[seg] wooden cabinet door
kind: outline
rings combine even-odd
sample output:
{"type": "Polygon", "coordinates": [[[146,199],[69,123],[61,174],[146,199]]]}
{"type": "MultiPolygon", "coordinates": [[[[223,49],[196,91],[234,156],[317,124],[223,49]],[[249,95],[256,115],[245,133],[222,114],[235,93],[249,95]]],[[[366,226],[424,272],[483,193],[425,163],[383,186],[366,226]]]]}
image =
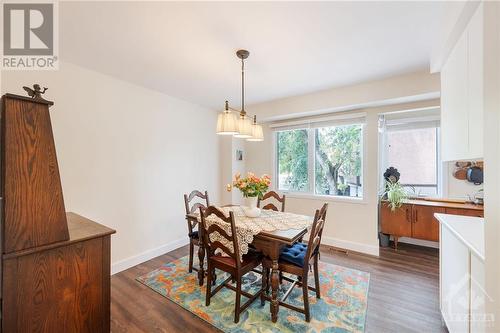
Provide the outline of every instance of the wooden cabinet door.
{"type": "Polygon", "coordinates": [[[6,260],[3,302],[2,325],[4,332],[85,332],[100,333],[109,332],[109,310],[110,306],[109,297],[109,285],[110,281],[109,272],[109,235],[106,240],[102,238],[95,238],[6,260]]]}
{"type": "Polygon", "coordinates": [[[403,237],[411,237],[411,205],[404,204],[403,206],[393,212],[385,203],[381,203],[381,232],[388,234],[403,237]]]}
{"type": "Polygon", "coordinates": [[[434,213],[445,213],[445,208],[441,207],[438,207],[414,205],[413,210],[412,237],[414,238],[432,241],[439,241],[439,225],[438,221],[434,217],[434,213]]]}
{"type": "Polygon", "coordinates": [[[484,217],[484,212],[481,210],[466,209],[456,208],[446,208],[446,214],[459,215],[467,216],[480,217],[484,217]]]}

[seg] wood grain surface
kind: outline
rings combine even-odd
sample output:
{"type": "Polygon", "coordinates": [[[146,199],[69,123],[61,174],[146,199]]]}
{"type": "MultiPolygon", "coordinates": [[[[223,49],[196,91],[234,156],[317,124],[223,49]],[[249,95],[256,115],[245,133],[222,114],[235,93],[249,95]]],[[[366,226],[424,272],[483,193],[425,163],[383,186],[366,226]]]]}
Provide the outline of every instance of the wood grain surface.
{"type": "Polygon", "coordinates": [[[35,103],[11,96],[4,96],[2,112],[2,196],[4,200],[4,252],[8,253],[66,240],[69,236],[67,227],[64,203],[49,112],[47,104],[35,103]]]}
{"type": "Polygon", "coordinates": [[[453,208],[479,210],[481,211],[484,210],[484,206],[471,203],[461,202],[452,202],[441,199],[435,200],[435,201],[429,198],[425,199],[411,200],[407,200],[404,202],[408,204],[419,205],[436,207],[453,208]]]}
{"type": "Polygon", "coordinates": [[[3,332],[110,332],[110,237],[115,231],[74,213],[67,213],[70,238],[69,240],[13,253],[3,257],[3,294],[2,305],[3,311],[2,324],[3,332]]]}
{"type": "Polygon", "coordinates": [[[108,313],[105,298],[109,293],[106,288],[106,278],[109,280],[109,267],[106,271],[102,268],[109,265],[109,257],[103,255],[105,243],[109,241],[109,236],[105,236],[108,241],[98,238],[6,260],[4,273],[8,278],[5,286],[11,290],[4,295],[11,295],[3,302],[3,327],[5,332],[106,332],[108,313]]]}

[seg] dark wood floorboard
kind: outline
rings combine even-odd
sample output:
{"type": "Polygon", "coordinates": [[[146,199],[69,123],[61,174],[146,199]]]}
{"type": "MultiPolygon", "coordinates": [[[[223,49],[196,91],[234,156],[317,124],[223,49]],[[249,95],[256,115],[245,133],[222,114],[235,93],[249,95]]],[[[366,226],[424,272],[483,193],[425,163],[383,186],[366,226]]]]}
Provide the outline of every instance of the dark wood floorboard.
{"type": "MultiPolygon", "coordinates": [[[[386,333],[419,332],[434,333],[447,332],[442,323],[439,308],[439,256],[437,250],[404,244],[400,244],[397,253],[391,248],[381,248],[380,257],[376,257],[355,253],[344,254],[327,247],[322,248],[321,261],[365,271],[371,273],[366,328],[366,332],[386,333]]],[[[147,287],[135,281],[136,277],[147,273],[166,263],[186,255],[189,251],[186,246],[114,275],[111,279],[111,332],[221,332],[215,328],[147,287]]]]}

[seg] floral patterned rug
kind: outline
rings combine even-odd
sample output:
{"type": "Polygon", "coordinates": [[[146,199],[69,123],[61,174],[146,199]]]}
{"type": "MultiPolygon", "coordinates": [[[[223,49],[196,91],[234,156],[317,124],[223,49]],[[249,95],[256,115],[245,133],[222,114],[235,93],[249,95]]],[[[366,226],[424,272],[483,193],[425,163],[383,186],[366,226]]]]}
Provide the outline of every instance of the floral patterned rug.
{"type": "MultiPolygon", "coordinates": [[[[197,272],[188,273],[188,256],[169,263],[145,275],[136,279],[140,282],[216,327],[225,332],[308,332],[312,333],[327,332],[364,332],[367,307],[367,300],[370,274],[365,272],[320,262],[321,299],[316,299],[314,292],[310,291],[310,300],[311,322],[307,323],[303,314],[280,307],[277,323],[272,323],[269,310],[269,301],[262,307],[259,298],[240,315],[240,320],[238,324],[233,323],[234,311],[235,293],[225,287],[212,297],[210,306],[205,306],[205,287],[200,287],[197,282],[197,272]]],[[[244,276],[243,290],[253,294],[261,287],[261,275],[251,272],[244,276]]],[[[286,301],[302,308],[302,288],[295,288],[286,301]]],[[[217,271],[218,284],[226,277],[225,273],[217,271]]],[[[289,284],[285,281],[280,288],[281,295],[287,290],[289,284]]],[[[314,280],[312,274],[308,280],[311,286],[314,280]]],[[[246,297],[242,296],[241,304],[245,303],[246,297]]]]}

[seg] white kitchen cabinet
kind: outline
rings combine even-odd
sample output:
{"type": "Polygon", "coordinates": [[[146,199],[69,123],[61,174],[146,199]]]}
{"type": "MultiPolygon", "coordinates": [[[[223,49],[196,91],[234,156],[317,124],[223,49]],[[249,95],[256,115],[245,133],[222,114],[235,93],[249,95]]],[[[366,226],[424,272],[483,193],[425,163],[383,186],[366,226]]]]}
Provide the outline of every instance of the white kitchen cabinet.
{"type": "Polygon", "coordinates": [[[484,290],[485,282],[484,255],[484,219],[476,217],[442,214],[434,214],[440,225],[440,307],[443,318],[450,333],[485,333],[486,324],[485,317],[485,303],[487,296],[484,290]]]}
{"type": "Polygon", "coordinates": [[[468,126],[467,93],[468,88],[467,83],[467,35],[463,34],[455,46],[444,66],[441,72],[441,120],[442,152],[443,160],[458,160],[463,158],[467,154],[468,148],[468,126]]]}
{"type": "Polygon", "coordinates": [[[442,155],[444,161],[471,159],[479,159],[483,157],[483,40],[483,7],[480,5],[450,54],[441,71],[441,133],[442,155]]]}
{"type": "Polygon", "coordinates": [[[471,275],[470,310],[471,316],[470,325],[470,332],[477,333],[482,333],[486,332],[487,322],[485,316],[486,311],[485,304],[486,306],[487,296],[485,290],[485,275],[484,262],[474,254],[471,254],[471,275]]]}
{"type": "Polygon", "coordinates": [[[441,310],[445,322],[450,333],[469,333],[469,321],[462,318],[467,318],[469,311],[469,299],[470,295],[469,282],[470,261],[468,247],[453,234],[448,228],[441,224],[440,229],[440,258],[441,310]]]}
{"type": "Polygon", "coordinates": [[[469,83],[468,94],[469,144],[469,150],[468,155],[471,159],[482,158],[483,156],[483,73],[483,6],[480,5],[471,20],[468,27],[468,85],[469,83]]]}

